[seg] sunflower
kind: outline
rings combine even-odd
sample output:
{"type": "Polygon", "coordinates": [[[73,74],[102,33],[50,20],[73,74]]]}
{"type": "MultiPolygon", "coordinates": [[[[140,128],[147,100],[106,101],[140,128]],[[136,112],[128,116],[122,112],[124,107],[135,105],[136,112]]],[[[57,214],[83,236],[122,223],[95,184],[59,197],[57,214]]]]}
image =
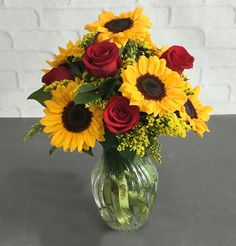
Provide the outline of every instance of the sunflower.
{"type": "Polygon", "coordinates": [[[130,99],[130,104],[139,106],[140,110],[149,114],[154,114],[154,116],[160,115],[161,116],[168,112],[173,112],[179,109],[184,104],[186,100],[186,96],[184,92],[185,83],[176,72],[173,71],[166,67],[166,62],[164,59],[160,59],[156,56],[152,56],[149,58],[144,57],[146,56],[141,56],[138,61],[131,65],[127,66],[127,69],[122,69],[122,75],[123,82],[119,90],[121,91],[124,96],[130,99]]]}
{"type": "MultiPolygon", "coordinates": [[[[60,53],[58,55],[54,54],[54,60],[52,61],[47,61],[48,64],[53,68],[57,67],[62,64],[66,62],[67,58],[71,56],[78,57],[82,56],[83,50],[80,46],[80,40],[78,40],[75,44],[71,41],[69,41],[66,47],[66,48],[59,47],[59,51],[60,53]]],[[[43,69],[44,72],[48,72],[50,70],[46,69],[43,69]]]]}
{"type": "Polygon", "coordinates": [[[209,120],[209,114],[213,109],[211,108],[213,107],[201,105],[199,100],[198,97],[200,91],[200,87],[198,86],[193,89],[193,94],[188,96],[188,97],[185,103],[181,108],[180,113],[181,118],[182,118],[189,122],[194,132],[195,130],[202,138],[205,131],[209,132],[208,126],[207,126],[205,122],[209,120]]]}
{"type": "Polygon", "coordinates": [[[119,48],[125,46],[126,42],[130,39],[137,39],[143,41],[149,40],[150,35],[147,31],[147,28],[151,28],[151,24],[148,18],[142,14],[142,8],[138,7],[132,12],[123,13],[118,16],[115,15],[111,12],[105,11],[99,15],[99,20],[94,23],[85,25],[85,28],[91,31],[98,32],[98,41],[101,42],[108,39],[116,43],[119,48]]]}
{"type": "Polygon", "coordinates": [[[51,145],[52,145],[58,148],[63,147],[64,151],[70,150],[71,152],[77,149],[80,153],[83,150],[89,150],[90,146],[92,149],[95,145],[96,140],[100,141],[104,141],[103,113],[98,107],[94,106],[87,108],[83,105],[75,105],[73,101],[74,97],[72,93],[79,85],[75,82],[71,82],[66,86],[58,86],[55,90],[51,91],[53,96],[51,100],[47,100],[44,102],[46,106],[45,111],[44,109],[45,115],[40,122],[45,127],[43,131],[48,134],[51,138],[51,145]]]}

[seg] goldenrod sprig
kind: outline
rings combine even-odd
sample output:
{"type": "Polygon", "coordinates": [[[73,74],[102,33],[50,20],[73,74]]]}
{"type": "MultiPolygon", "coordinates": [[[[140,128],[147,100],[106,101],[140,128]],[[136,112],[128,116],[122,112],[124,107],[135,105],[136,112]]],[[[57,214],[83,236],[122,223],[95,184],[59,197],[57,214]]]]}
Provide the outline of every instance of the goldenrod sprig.
{"type": "Polygon", "coordinates": [[[25,142],[29,141],[32,137],[38,133],[43,131],[44,127],[44,126],[39,123],[33,125],[32,126],[31,128],[25,136],[24,139],[25,142]]]}
{"type": "Polygon", "coordinates": [[[191,128],[189,124],[184,120],[183,119],[178,117],[175,113],[168,113],[160,117],[154,117],[153,115],[149,115],[146,117],[148,122],[147,126],[151,135],[156,136],[167,135],[175,137],[180,137],[185,138],[187,134],[187,132],[191,130],[191,128]]]}
{"type": "Polygon", "coordinates": [[[154,136],[156,137],[150,137],[150,145],[147,147],[146,154],[152,157],[157,163],[161,164],[161,154],[160,154],[162,146],[159,142],[158,137],[159,136],[154,136]]]}
{"type": "Polygon", "coordinates": [[[126,45],[122,51],[123,65],[124,68],[128,66],[128,65],[132,65],[134,61],[136,61],[141,55],[145,55],[146,57],[150,57],[153,53],[153,51],[150,46],[141,41],[137,40],[129,40],[126,45]]]}
{"type": "Polygon", "coordinates": [[[62,81],[56,81],[47,86],[45,86],[44,90],[45,92],[49,92],[56,89],[58,86],[62,86],[63,85],[67,86],[69,82],[70,84],[71,80],[64,80],[62,81]]]}
{"type": "Polygon", "coordinates": [[[96,34],[96,32],[90,32],[85,35],[84,36],[80,44],[81,47],[85,49],[89,46],[88,45],[92,44],[94,43],[94,39],[96,34]]]}
{"type": "Polygon", "coordinates": [[[134,127],[132,131],[119,135],[116,136],[118,140],[119,144],[117,148],[118,151],[123,151],[126,149],[130,149],[128,150],[132,151],[136,152],[137,155],[144,156],[145,154],[145,150],[150,144],[147,133],[146,128],[147,127],[140,123],[134,127]]]}

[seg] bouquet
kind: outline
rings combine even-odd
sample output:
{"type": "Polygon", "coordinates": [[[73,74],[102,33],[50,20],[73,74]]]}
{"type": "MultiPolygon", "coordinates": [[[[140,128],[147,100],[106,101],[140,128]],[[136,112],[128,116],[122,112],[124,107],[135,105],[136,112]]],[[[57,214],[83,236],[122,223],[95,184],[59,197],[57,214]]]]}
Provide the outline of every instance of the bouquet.
{"type": "Polygon", "coordinates": [[[148,29],[152,27],[148,18],[143,13],[141,8],[137,7],[134,11],[123,13],[118,16],[106,11],[99,15],[98,20],[92,24],[88,24],[84,27],[89,31],[82,39],[75,42],[70,41],[65,48],[59,48],[59,54],[54,54],[54,59],[48,62],[51,68],[43,70],[42,85],[40,89],[32,93],[28,98],[38,101],[44,108],[44,115],[38,124],[34,125],[25,138],[28,139],[38,132],[43,132],[49,135],[51,147],[50,154],[56,149],[61,147],[65,151],[85,152],[91,155],[97,141],[106,149],[113,148],[123,156],[129,158],[150,156],[159,163],[161,161],[159,136],[168,136],[185,138],[190,131],[196,132],[202,138],[204,133],[209,131],[206,122],[212,109],[211,107],[202,105],[199,99],[200,87],[192,88],[188,78],[184,71],[193,67],[194,57],[183,47],[179,45],[158,47],[152,40],[148,29]]]}

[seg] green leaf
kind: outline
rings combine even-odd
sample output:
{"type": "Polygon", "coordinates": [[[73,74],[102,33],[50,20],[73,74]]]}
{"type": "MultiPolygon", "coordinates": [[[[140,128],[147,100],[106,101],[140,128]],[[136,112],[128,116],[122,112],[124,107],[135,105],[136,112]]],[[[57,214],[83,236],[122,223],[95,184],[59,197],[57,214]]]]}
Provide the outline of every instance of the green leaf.
{"type": "Polygon", "coordinates": [[[87,91],[89,92],[80,93],[77,95],[74,101],[76,106],[76,104],[83,104],[87,103],[92,102],[100,98],[100,95],[98,94],[94,91],[87,91]]]}
{"type": "Polygon", "coordinates": [[[94,155],[91,147],[89,150],[83,150],[83,152],[91,156],[95,156],[94,155]]]}
{"type": "Polygon", "coordinates": [[[106,127],[105,130],[105,134],[104,136],[106,140],[104,142],[100,142],[101,146],[102,145],[105,150],[107,150],[111,148],[116,148],[118,144],[118,142],[115,134],[111,133],[106,127]]]}
{"type": "Polygon", "coordinates": [[[51,92],[47,92],[49,91],[45,92],[44,89],[44,87],[43,87],[38,90],[32,93],[27,99],[32,99],[37,101],[43,106],[45,106],[44,101],[49,100],[53,97],[52,96],[51,92]]]}
{"type": "Polygon", "coordinates": [[[85,93],[86,92],[95,90],[96,88],[94,85],[90,84],[86,83],[88,84],[83,84],[79,87],[79,91],[77,92],[81,93],[85,93]]]}
{"type": "Polygon", "coordinates": [[[49,155],[52,155],[57,148],[54,146],[49,150],[49,155]]]}
{"type": "Polygon", "coordinates": [[[104,98],[110,97],[109,96],[112,92],[113,91],[116,84],[117,79],[115,78],[110,78],[112,79],[108,79],[104,84],[103,92],[102,94],[104,98]]]}
{"type": "Polygon", "coordinates": [[[77,76],[81,79],[82,79],[82,75],[84,70],[84,66],[82,60],[73,61],[73,60],[68,59],[68,64],[69,68],[75,76],[77,76]]]}

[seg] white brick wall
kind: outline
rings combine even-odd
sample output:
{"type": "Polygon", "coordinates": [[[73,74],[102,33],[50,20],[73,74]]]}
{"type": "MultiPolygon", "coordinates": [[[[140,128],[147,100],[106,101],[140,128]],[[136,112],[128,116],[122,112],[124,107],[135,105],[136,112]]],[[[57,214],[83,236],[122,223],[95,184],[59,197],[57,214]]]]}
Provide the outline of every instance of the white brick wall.
{"type": "Polygon", "coordinates": [[[75,40],[86,32],[83,29],[84,24],[95,21],[101,10],[108,9],[117,13],[131,9],[140,4],[153,23],[152,35],[154,40],[159,46],[179,44],[184,46],[194,55],[196,60],[194,69],[187,72],[193,85],[202,85],[201,99],[204,103],[213,105],[215,109],[214,114],[236,114],[236,0],[115,0],[105,0],[101,1],[95,0],[0,0],[0,117],[29,117],[42,115],[42,107],[33,101],[26,101],[27,95],[41,86],[41,68],[46,68],[47,64],[43,61],[50,58],[51,52],[55,52],[58,46],[65,46],[68,40],[75,40]]]}

